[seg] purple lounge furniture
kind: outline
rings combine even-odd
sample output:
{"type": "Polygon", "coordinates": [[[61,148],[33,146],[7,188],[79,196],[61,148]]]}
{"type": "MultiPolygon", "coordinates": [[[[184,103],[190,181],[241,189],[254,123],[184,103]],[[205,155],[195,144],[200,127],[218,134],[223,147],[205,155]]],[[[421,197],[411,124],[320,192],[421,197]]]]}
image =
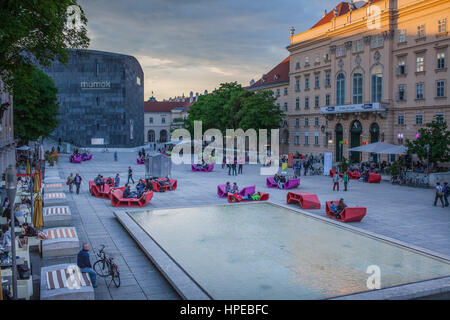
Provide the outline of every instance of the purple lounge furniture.
{"type": "Polygon", "coordinates": [[[195,172],[211,172],[213,170],[214,166],[213,164],[210,164],[203,168],[200,168],[195,164],[194,163],[191,167],[192,171],[195,172]]]}
{"type": "MultiPolygon", "coordinates": [[[[255,185],[247,187],[246,187],[239,191],[239,195],[243,196],[241,197],[246,197],[250,194],[256,193],[255,192],[255,185]]],[[[226,184],[221,184],[223,185],[218,185],[217,189],[217,193],[220,198],[227,198],[228,194],[228,193],[225,192],[226,184]]]]}
{"type": "Polygon", "coordinates": [[[69,159],[71,163],[81,163],[83,161],[81,155],[77,156],[77,155],[72,154],[69,159]]]}
{"type": "MultiPolygon", "coordinates": [[[[288,189],[292,189],[298,187],[300,184],[300,178],[295,178],[297,179],[290,179],[283,185],[283,189],[287,190],[288,189]]],[[[268,188],[279,188],[278,184],[274,182],[274,178],[272,177],[268,177],[266,180],[266,184],[268,188]]]]}
{"type": "Polygon", "coordinates": [[[137,158],[136,160],[137,164],[141,165],[145,164],[145,161],[140,158],[137,158]]]}

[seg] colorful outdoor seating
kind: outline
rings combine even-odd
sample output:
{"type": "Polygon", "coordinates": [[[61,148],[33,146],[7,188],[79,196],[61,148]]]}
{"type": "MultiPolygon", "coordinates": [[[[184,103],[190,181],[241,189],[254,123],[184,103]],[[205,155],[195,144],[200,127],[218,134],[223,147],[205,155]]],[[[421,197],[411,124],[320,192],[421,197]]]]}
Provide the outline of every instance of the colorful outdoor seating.
{"type": "MultiPolygon", "coordinates": [[[[164,191],[174,191],[177,189],[177,180],[173,179],[169,179],[171,185],[167,184],[162,185],[160,182],[163,178],[159,178],[155,180],[151,180],[151,181],[153,187],[153,191],[156,192],[161,192],[162,189],[164,189],[164,191]]],[[[165,177],[164,180],[166,180],[165,177]]]]}
{"type": "MultiPolygon", "coordinates": [[[[246,187],[239,191],[239,195],[243,197],[247,197],[250,193],[251,194],[255,193],[255,185],[247,187],[246,187]]],[[[222,184],[217,186],[217,193],[220,198],[227,198],[229,194],[225,192],[226,188],[226,184],[222,184]]]]}
{"type": "Polygon", "coordinates": [[[251,200],[246,197],[236,197],[235,194],[228,194],[227,198],[229,203],[247,202],[260,201],[265,201],[269,200],[269,194],[267,193],[262,193],[261,191],[261,195],[259,199],[257,200],[251,200]]]}
{"type": "Polygon", "coordinates": [[[370,173],[369,176],[368,182],[371,183],[380,183],[381,181],[381,175],[372,173],[370,173]]]}
{"type": "Polygon", "coordinates": [[[349,170],[347,173],[350,179],[357,180],[359,180],[361,176],[359,172],[357,170],[351,171],[349,170]]]}
{"type": "MultiPolygon", "coordinates": [[[[107,183],[108,178],[103,178],[105,185],[103,191],[96,185],[94,181],[89,181],[89,190],[91,195],[96,197],[106,199],[110,199],[110,194],[113,184],[109,185],[107,183]]],[[[109,178],[113,181],[115,180],[113,178],[109,178]]]]}
{"type": "Polygon", "coordinates": [[[145,160],[142,159],[138,157],[136,160],[137,164],[141,165],[145,164],[145,160]]]}
{"type": "MultiPolygon", "coordinates": [[[[337,172],[333,169],[331,169],[330,172],[330,177],[333,177],[336,173],[337,172]]],[[[343,175],[342,173],[341,173],[338,174],[342,179],[343,175]]]]}
{"type": "Polygon", "coordinates": [[[72,154],[69,159],[70,162],[73,163],[81,163],[83,160],[81,156],[82,155],[78,155],[72,154]]]}
{"type": "Polygon", "coordinates": [[[204,167],[198,167],[198,165],[194,164],[191,167],[192,171],[195,172],[210,172],[214,169],[214,165],[212,164],[210,164],[204,167]]]}
{"type": "MultiPolygon", "coordinates": [[[[300,184],[300,178],[296,178],[294,179],[290,179],[283,185],[283,189],[288,190],[286,189],[290,189],[297,188],[300,184]]],[[[279,188],[278,184],[274,181],[274,177],[268,177],[266,180],[266,184],[268,188],[279,188]]]]}
{"type": "Polygon", "coordinates": [[[110,192],[110,199],[113,206],[114,207],[143,207],[148,204],[148,202],[152,199],[153,195],[153,191],[148,191],[143,194],[140,198],[123,198],[123,193],[124,189],[123,187],[121,188],[116,188],[110,192]]]}
{"type": "Polygon", "coordinates": [[[337,219],[334,215],[332,211],[330,209],[331,204],[333,203],[337,206],[339,202],[339,200],[336,200],[332,201],[327,201],[326,204],[326,213],[328,217],[339,221],[346,222],[359,222],[363,219],[366,214],[367,209],[364,207],[347,207],[340,213],[341,219],[337,219]]]}
{"type": "Polygon", "coordinates": [[[294,192],[289,192],[287,195],[287,204],[299,204],[301,208],[306,209],[320,209],[321,205],[319,200],[316,194],[301,191],[298,191],[294,192]]]}
{"type": "Polygon", "coordinates": [[[81,156],[82,156],[82,161],[88,161],[92,159],[92,154],[83,153],[81,156]]]}

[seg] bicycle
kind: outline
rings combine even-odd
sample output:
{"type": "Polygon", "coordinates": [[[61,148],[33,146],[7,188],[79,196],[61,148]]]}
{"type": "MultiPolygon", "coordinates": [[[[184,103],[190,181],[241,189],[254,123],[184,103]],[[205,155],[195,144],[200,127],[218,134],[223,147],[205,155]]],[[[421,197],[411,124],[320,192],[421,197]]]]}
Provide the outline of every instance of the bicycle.
{"type": "Polygon", "coordinates": [[[111,282],[113,282],[117,288],[120,287],[120,273],[117,265],[113,261],[113,257],[107,257],[104,251],[105,245],[101,245],[101,248],[97,254],[100,259],[94,263],[93,268],[97,275],[103,278],[111,277],[111,281],[109,282],[108,287],[110,286],[111,282]]]}

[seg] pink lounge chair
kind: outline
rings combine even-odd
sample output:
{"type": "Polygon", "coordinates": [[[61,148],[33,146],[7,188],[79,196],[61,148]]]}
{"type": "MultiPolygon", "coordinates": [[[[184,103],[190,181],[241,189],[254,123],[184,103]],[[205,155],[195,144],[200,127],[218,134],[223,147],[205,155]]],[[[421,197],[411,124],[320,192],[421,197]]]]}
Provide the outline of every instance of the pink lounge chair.
{"type": "Polygon", "coordinates": [[[152,199],[153,195],[153,191],[148,191],[143,194],[140,199],[134,198],[123,198],[123,194],[124,188],[116,188],[110,192],[110,199],[113,206],[114,207],[143,207],[148,204],[148,202],[152,199]]]}
{"type": "Polygon", "coordinates": [[[211,172],[213,170],[214,166],[213,164],[210,164],[203,168],[197,168],[199,167],[195,164],[194,163],[191,167],[192,171],[195,172],[211,172]]]}
{"type": "Polygon", "coordinates": [[[86,161],[87,160],[88,161],[92,159],[93,155],[92,154],[88,154],[87,157],[86,161]]]}
{"type": "Polygon", "coordinates": [[[235,195],[231,194],[229,194],[227,198],[229,203],[244,202],[261,201],[265,201],[269,200],[269,194],[267,193],[262,193],[261,191],[261,197],[257,200],[251,200],[247,199],[244,197],[242,197],[242,199],[237,198],[235,195]]]}
{"type": "Polygon", "coordinates": [[[80,156],[72,155],[71,155],[69,159],[70,162],[73,163],[81,163],[83,161],[81,155],[80,156]]]}
{"type": "Polygon", "coordinates": [[[319,200],[316,194],[300,191],[296,191],[298,192],[289,192],[287,195],[287,204],[299,204],[301,208],[306,209],[320,209],[321,205],[319,200]]]}
{"type": "Polygon", "coordinates": [[[137,164],[141,165],[145,164],[145,161],[140,158],[137,158],[136,160],[137,164]]]}
{"type": "Polygon", "coordinates": [[[363,219],[366,214],[367,209],[364,207],[346,207],[339,215],[343,218],[341,219],[337,219],[334,215],[332,211],[330,209],[331,204],[333,203],[337,206],[339,202],[339,200],[336,200],[332,201],[327,201],[326,204],[326,213],[328,217],[334,219],[338,221],[347,222],[359,222],[363,219]]]}
{"type": "MultiPolygon", "coordinates": [[[[243,196],[241,197],[246,197],[250,194],[256,193],[255,192],[255,185],[247,187],[246,187],[239,191],[239,195],[243,196]]],[[[226,186],[226,184],[222,184],[217,186],[217,193],[220,198],[227,198],[228,194],[228,193],[225,192],[226,186]]]]}
{"type": "MultiPolygon", "coordinates": [[[[300,178],[296,178],[298,179],[290,179],[283,185],[283,189],[287,190],[288,189],[292,189],[298,187],[300,184],[300,178]]],[[[268,188],[279,188],[278,184],[274,182],[274,178],[272,177],[268,177],[266,180],[266,184],[268,188]]]]}

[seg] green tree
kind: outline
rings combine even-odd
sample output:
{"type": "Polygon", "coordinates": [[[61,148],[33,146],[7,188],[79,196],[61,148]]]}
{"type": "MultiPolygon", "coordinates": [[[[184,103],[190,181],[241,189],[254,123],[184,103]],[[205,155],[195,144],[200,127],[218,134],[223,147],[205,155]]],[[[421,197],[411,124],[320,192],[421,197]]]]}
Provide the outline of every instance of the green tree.
{"type": "Polygon", "coordinates": [[[12,87],[12,79],[15,74],[26,72],[33,72],[32,65],[37,63],[46,67],[56,59],[63,63],[68,61],[68,48],[86,48],[89,44],[86,27],[87,19],[82,9],[75,0],[0,0],[0,75],[5,81],[9,89],[12,87]]]}
{"type": "Polygon", "coordinates": [[[227,129],[236,129],[240,128],[246,130],[252,128],[256,130],[261,129],[272,129],[279,128],[284,113],[278,107],[274,105],[275,100],[272,91],[250,92],[235,82],[221,84],[219,88],[208,95],[200,96],[197,102],[191,107],[185,126],[193,135],[193,129],[194,121],[202,121],[202,126],[204,131],[212,128],[219,129],[224,135],[227,129]]]}
{"type": "Polygon", "coordinates": [[[13,79],[14,111],[14,130],[15,136],[25,142],[37,140],[41,136],[45,138],[49,136],[52,131],[57,127],[57,115],[59,106],[57,102],[57,90],[52,79],[46,75],[43,71],[34,66],[30,75],[28,71],[25,71],[16,73],[13,79]]]}
{"type": "Polygon", "coordinates": [[[447,123],[443,121],[435,121],[426,124],[424,128],[419,129],[420,137],[413,141],[406,139],[406,144],[409,153],[417,155],[421,161],[429,159],[430,164],[436,165],[440,162],[446,162],[450,161],[450,151],[449,147],[450,143],[450,131],[447,130],[447,123]],[[429,145],[429,152],[427,149],[429,145]]]}

